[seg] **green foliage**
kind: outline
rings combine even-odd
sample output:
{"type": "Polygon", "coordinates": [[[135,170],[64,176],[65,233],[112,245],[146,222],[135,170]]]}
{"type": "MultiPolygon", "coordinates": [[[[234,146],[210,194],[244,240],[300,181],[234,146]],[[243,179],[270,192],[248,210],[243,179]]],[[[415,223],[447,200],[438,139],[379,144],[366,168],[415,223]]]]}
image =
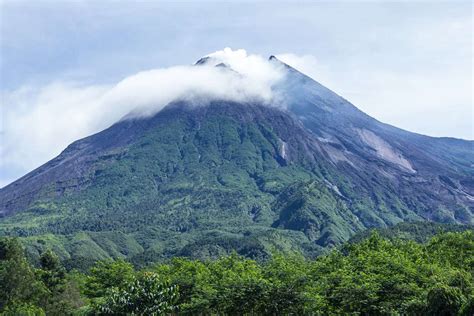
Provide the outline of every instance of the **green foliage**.
{"type": "Polygon", "coordinates": [[[473,294],[473,273],[465,261],[459,262],[459,257],[473,259],[471,251],[472,231],[462,233],[439,235],[426,245],[408,241],[391,241],[374,234],[357,244],[349,244],[340,250],[336,250],[312,262],[299,256],[275,255],[263,265],[235,255],[210,262],[175,259],[168,264],[155,265],[154,271],[180,288],[179,308],[181,313],[194,313],[199,312],[227,314],[319,314],[414,315],[424,314],[441,315],[455,315],[464,313],[472,308],[470,298],[473,294]],[[446,247],[455,244],[454,248],[446,247]]]}
{"type": "Polygon", "coordinates": [[[1,316],[44,316],[46,315],[43,309],[34,305],[29,303],[15,302],[5,307],[3,311],[1,312],[0,313],[1,316]]]}
{"type": "Polygon", "coordinates": [[[240,256],[236,253],[205,261],[177,258],[150,266],[144,270],[136,270],[131,264],[121,260],[98,261],[86,275],[76,271],[65,273],[56,255],[48,250],[41,257],[39,269],[34,269],[26,260],[17,239],[0,239],[1,268],[1,293],[2,303],[0,311],[4,315],[162,315],[176,313],[187,315],[204,314],[239,315],[450,315],[471,316],[474,309],[474,239],[473,230],[455,233],[444,233],[431,238],[427,243],[385,238],[375,232],[356,243],[349,243],[315,259],[308,259],[298,254],[273,253],[266,261],[260,262],[240,256]],[[9,280],[8,273],[16,276],[9,280]],[[12,266],[18,267],[18,273],[12,266]]]}
{"type": "Polygon", "coordinates": [[[149,272],[144,272],[139,277],[128,283],[122,285],[122,288],[113,288],[108,291],[102,303],[95,306],[93,310],[98,314],[103,315],[163,315],[168,314],[176,310],[176,304],[178,297],[178,289],[176,286],[167,284],[166,282],[162,282],[156,274],[149,272]]]}
{"type": "Polygon", "coordinates": [[[429,292],[427,298],[427,304],[426,315],[456,315],[455,311],[461,311],[462,306],[466,303],[465,298],[460,290],[460,289],[443,285],[438,287],[432,288],[429,292]]]}
{"type": "Polygon", "coordinates": [[[263,276],[262,268],[253,260],[246,259],[238,256],[235,253],[230,256],[222,258],[209,264],[209,268],[213,277],[213,287],[215,295],[212,297],[211,304],[216,312],[226,314],[235,314],[240,313],[249,314],[258,312],[265,303],[265,298],[267,283],[263,276]]]}
{"type": "Polygon", "coordinates": [[[316,302],[316,307],[327,312],[346,313],[360,312],[364,314],[389,314],[392,310],[401,313],[408,313],[413,304],[418,304],[421,299],[423,290],[420,285],[424,280],[426,271],[420,266],[419,261],[423,255],[421,249],[412,243],[397,245],[389,241],[382,239],[377,235],[373,236],[359,244],[348,246],[345,250],[347,254],[335,252],[317,262],[313,273],[320,281],[313,290],[318,295],[324,294],[320,300],[316,302]]]}
{"type": "Polygon", "coordinates": [[[309,302],[310,298],[305,293],[307,289],[308,279],[308,273],[311,263],[299,255],[294,255],[284,256],[280,254],[274,254],[272,258],[264,266],[264,278],[269,281],[266,296],[266,301],[261,312],[268,315],[285,314],[303,314],[305,305],[309,302]]]}
{"type": "Polygon", "coordinates": [[[71,274],[67,275],[58,258],[52,251],[46,251],[41,257],[41,266],[39,270],[32,267],[25,257],[24,250],[17,239],[5,238],[0,238],[0,311],[1,315],[70,315],[84,304],[77,285],[71,274]]]}
{"type": "Polygon", "coordinates": [[[393,226],[385,228],[379,228],[366,230],[359,233],[352,237],[348,242],[359,242],[369,237],[374,229],[383,237],[394,240],[394,239],[411,240],[421,243],[425,243],[426,242],[436,235],[448,232],[460,232],[472,230],[474,229],[474,225],[448,224],[443,224],[431,222],[418,221],[416,222],[401,222],[393,226]]]}
{"type": "Polygon", "coordinates": [[[83,305],[84,304],[79,291],[78,285],[72,274],[67,276],[65,269],[56,254],[52,250],[48,250],[40,256],[40,269],[36,270],[37,278],[43,283],[47,290],[46,294],[41,303],[47,315],[71,315],[73,310],[83,305]]]}
{"type": "Polygon", "coordinates": [[[474,271],[474,230],[469,230],[461,234],[451,233],[442,234],[434,237],[428,244],[428,250],[430,253],[437,261],[470,271],[474,271]]]}
{"type": "Polygon", "coordinates": [[[41,279],[48,289],[53,291],[63,285],[65,280],[65,270],[56,254],[50,250],[47,250],[40,258],[40,267],[39,274],[41,279]]]}
{"type": "Polygon", "coordinates": [[[178,303],[180,307],[180,311],[185,313],[189,312],[191,313],[206,312],[211,304],[212,299],[216,291],[213,286],[212,280],[213,276],[208,264],[197,260],[190,260],[182,258],[173,258],[169,264],[158,264],[151,270],[156,272],[161,278],[177,286],[180,292],[178,303]]]}
{"type": "Polygon", "coordinates": [[[11,311],[18,302],[28,302],[34,304],[38,303],[46,291],[46,287],[41,282],[37,280],[34,270],[24,256],[23,250],[18,240],[10,238],[0,238],[0,310],[8,306],[11,311]]]}
{"type": "Polygon", "coordinates": [[[85,282],[85,289],[84,291],[87,296],[91,298],[98,298],[103,297],[108,290],[115,288],[120,289],[125,287],[125,285],[130,283],[134,278],[134,270],[132,265],[122,260],[113,261],[110,260],[106,261],[101,261],[91,268],[90,273],[85,282]]]}

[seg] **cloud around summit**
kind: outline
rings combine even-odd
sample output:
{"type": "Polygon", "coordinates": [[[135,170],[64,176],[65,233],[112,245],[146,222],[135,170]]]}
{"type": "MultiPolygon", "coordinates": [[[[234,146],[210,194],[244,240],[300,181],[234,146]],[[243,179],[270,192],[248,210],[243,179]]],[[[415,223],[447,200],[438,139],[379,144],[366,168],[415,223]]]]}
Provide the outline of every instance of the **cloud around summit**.
{"type": "Polygon", "coordinates": [[[39,87],[26,86],[16,90],[2,93],[3,124],[1,128],[2,141],[0,145],[0,169],[9,170],[13,173],[17,170],[31,170],[57,155],[69,144],[76,140],[100,131],[124,117],[153,115],[174,100],[205,101],[216,99],[242,102],[252,100],[270,103],[273,97],[272,86],[284,77],[284,73],[282,68],[261,56],[249,54],[243,49],[234,50],[227,48],[207,55],[208,62],[202,65],[182,65],[143,71],[125,78],[115,84],[97,85],[87,85],[75,82],[55,82],[39,87]],[[227,67],[215,67],[222,63],[227,67]]]}

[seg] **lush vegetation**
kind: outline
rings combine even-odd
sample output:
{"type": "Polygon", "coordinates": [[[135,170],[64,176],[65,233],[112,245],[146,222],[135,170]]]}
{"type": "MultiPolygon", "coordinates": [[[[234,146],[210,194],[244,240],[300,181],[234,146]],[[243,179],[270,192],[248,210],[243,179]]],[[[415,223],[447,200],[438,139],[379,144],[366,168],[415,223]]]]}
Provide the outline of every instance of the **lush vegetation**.
{"type": "Polygon", "coordinates": [[[470,230],[474,230],[474,225],[448,224],[443,224],[432,222],[420,222],[402,222],[390,227],[382,228],[369,229],[361,232],[352,237],[349,241],[350,243],[358,242],[370,236],[375,230],[382,237],[393,240],[397,239],[408,240],[412,240],[423,244],[436,235],[449,232],[461,232],[470,230]]]}
{"type": "MultiPolygon", "coordinates": [[[[402,221],[422,221],[428,217],[443,223],[469,223],[469,207],[452,202],[445,206],[425,184],[415,188],[412,184],[390,180],[389,171],[398,180],[400,169],[381,163],[380,168],[351,160],[357,167],[352,167],[342,160],[335,164],[328,156],[346,151],[342,144],[327,145],[327,154],[316,148],[314,138],[288,114],[268,107],[227,103],[195,108],[188,111],[178,107],[160,112],[157,116],[144,120],[119,123],[103,132],[72,144],[59,159],[49,162],[39,176],[12,188],[11,204],[25,199],[15,212],[0,219],[0,236],[21,237],[29,256],[36,264],[44,250],[52,249],[69,268],[88,269],[97,260],[124,259],[143,266],[160,260],[181,256],[204,260],[215,259],[235,251],[240,255],[257,260],[267,259],[273,252],[299,252],[310,259],[320,255],[326,248],[342,244],[355,234],[368,228],[392,226],[402,221]],[[35,193],[34,198],[20,190],[23,186],[35,193]],[[431,212],[438,212],[439,216],[426,216],[431,212]]],[[[362,157],[367,154],[367,147],[353,146],[347,152],[361,150],[362,157]]],[[[450,196],[460,190],[454,189],[445,192],[450,196]]]]}
{"type": "Polygon", "coordinates": [[[4,237],[0,242],[0,315],[160,315],[177,313],[182,314],[215,314],[226,315],[245,314],[278,315],[285,314],[338,315],[342,314],[363,315],[472,315],[474,311],[474,231],[438,234],[425,243],[406,240],[384,238],[376,232],[356,243],[349,243],[313,260],[297,255],[274,254],[271,258],[261,263],[242,257],[235,253],[215,260],[205,261],[177,258],[136,270],[131,263],[121,260],[98,261],[86,274],[74,270],[66,272],[57,256],[51,251],[46,251],[42,254],[37,267],[32,266],[26,258],[18,239],[4,237]]]}

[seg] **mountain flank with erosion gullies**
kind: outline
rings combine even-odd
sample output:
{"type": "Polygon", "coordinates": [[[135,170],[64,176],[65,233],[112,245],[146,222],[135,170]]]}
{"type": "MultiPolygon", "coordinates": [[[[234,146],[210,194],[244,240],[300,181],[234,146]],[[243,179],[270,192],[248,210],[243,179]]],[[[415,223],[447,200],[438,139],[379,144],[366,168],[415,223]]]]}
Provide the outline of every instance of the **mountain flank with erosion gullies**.
{"type": "MultiPolygon", "coordinates": [[[[337,246],[366,229],[391,227],[403,222],[431,222],[458,225],[474,225],[474,141],[447,138],[435,138],[408,132],[375,120],[329,89],[272,56],[267,62],[284,70],[286,76],[273,87],[278,97],[276,104],[255,100],[240,102],[216,99],[197,104],[188,100],[176,100],[154,115],[147,117],[127,117],[101,132],[77,141],[66,148],[59,156],[0,190],[0,236],[20,236],[30,256],[37,259],[43,249],[52,248],[70,267],[85,267],[97,260],[108,258],[126,258],[139,265],[176,256],[183,256],[202,259],[215,258],[233,251],[254,259],[266,259],[273,251],[300,252],[309,257],[315,257],[329,247],[337,246]]],[[[219,67],[223,71],[236,71],[216,58],[202,58],[195,67],[219,67]]]]}

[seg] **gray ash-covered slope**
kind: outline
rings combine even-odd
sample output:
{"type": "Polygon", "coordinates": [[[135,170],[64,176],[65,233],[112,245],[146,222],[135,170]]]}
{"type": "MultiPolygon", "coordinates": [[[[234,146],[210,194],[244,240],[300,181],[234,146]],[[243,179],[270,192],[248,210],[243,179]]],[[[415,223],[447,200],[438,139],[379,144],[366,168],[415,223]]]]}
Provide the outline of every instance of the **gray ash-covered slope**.
{"type": "MultiPolygon", "coordinates": [[[[387,227],[403,221],[425,221],[474,224],[474,142],[448,138],[434,138],[412,133],[381,123],[365,114],[344,99],[305,75],[286,65],[286,78],[276,86],[282,107],[273,107],[266,104],[213,101],[199,107],[183,101],[174,102],[152,117],[124,120],[99,133],[75,142],[56,158],[0,190],[0,234],[23,236],[32,253],[49,246],[54,247],[64,259],[95,259],[126,256],[139,262],[177,255],[212,257],[234,249],[243,254],[254,257],[264,256],[273,249],[302,251],[310,255],[327,246],[338,244],[368,227],[387,227]]],[[[274,56],[268,62],[281,63],[274,56]]]]}
{"type": "Polygon", "coordinates": [[[407,197],[411,195],[413,199],[408,198],[407,206],[421,211],[420,215],[425,219],[444,221],[438,215],[450,217],[447,221],[472,223],[474,196],[474,141],[469,141],[451,138],[435,138],[409,132],[380,122],[360,111],[349,102],[310,78],[289,67],[287,68],[291,74],[285,82],[284,90],[294,97],[288,98],[290,111],[323,143],[330,160],[344,170],[343,173],[347,176],[353,175],[362,180],[361,185],[373,192],[371,184],[367,186],[362,183],[370,183],[368,173],[376,175],[375,183],[388,181],[390,188],[400,197],[407,197]],[[438,211],[443,208],[453,211],[443,215],[438,211]],[[417,198],[426,207],[418,207],[417,198]]]}

